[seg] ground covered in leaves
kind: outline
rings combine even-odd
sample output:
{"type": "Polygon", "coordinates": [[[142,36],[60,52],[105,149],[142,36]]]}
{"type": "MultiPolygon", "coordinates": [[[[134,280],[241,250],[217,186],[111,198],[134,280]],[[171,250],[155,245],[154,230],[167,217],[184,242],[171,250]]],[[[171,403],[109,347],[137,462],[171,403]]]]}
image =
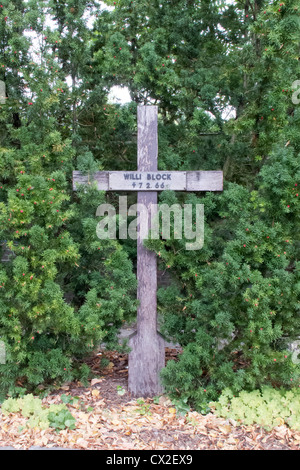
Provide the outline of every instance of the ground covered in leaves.
{"type": "MultiPolygon", "coordinates": [[[[0,411],[0,446],[12,446],[16,449],[28,449],[33,446],[75,449],[104,450],[300,450],[300,433],[296,433],[285,426],[279,426],[269,432],[257,426],[241,426],[233,420],[226,420],[210,414],[204,416],[192,410],[184,415],[178,414],[172,403],[167,397],[163,396],[156,400],[150,399],[133,399],[129,394],[127,388],[128,369],[127,364],[127,356],[114,352],[106,354],[107,366],[103,371],[99,366],[103,354],[99,352],[97,356],[91,359],[91,364],[94,375],[89,387],[83,387],[79,384],[67,384],[43,399],[44,406],[61,403],[61,396],[79,397],[67,406],[76,420],[76,429],[63,429],[59,433],[51,428],[45,430],[31,429],[26,426],[26,419],[19,414],[3,415],[0,411]]],[[[176,357],[176,350],[167,349],[167,360],[176,357]]]]}

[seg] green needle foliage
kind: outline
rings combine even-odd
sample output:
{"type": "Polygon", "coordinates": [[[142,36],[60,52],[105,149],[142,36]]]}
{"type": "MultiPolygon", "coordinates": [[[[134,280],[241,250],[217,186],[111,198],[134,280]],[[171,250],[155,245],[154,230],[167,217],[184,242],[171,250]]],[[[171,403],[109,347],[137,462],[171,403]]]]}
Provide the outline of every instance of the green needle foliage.
{"type": "Polygon", "coordinates": [[[5,83],[7,98],[1,106],[0,191],[0,238],[3,251],[9,249],[10,261],[0,263],[0,336],[6,352],[6,363],[0,366],[0,389],[2,393],[18,393],[20,387],[29,391],[74,379],[87,380],[88,368],[81,361],[103,342],[116,345],[116,335],[125,318],[134,311],[135,278],[130,259],[117,241],[108,240],[101,244],[96,234],[96,208],[105,200],[104,195],[89,187],[74,195],[72,184],[72,169],[79,169],[86,172],[99,169],[100,165],[78,135],[80,108],[83,104],[81,80],[85,79],[85,67],[89,69],[89,54],[82,54],[90,32],[81,16],[93,7],[93,2],[71,2],[63,7],[55,2],[12,2],[8,1],[0,9],[1,62],[0,79],[5,83]],[[58,22],[56,31],[46,25],[46,14],[58,22]],[[36,48],[34,54],[30,51],[31,41],[36,48]]]}
{"type": "MultiPolygon", "coordinates": [[[[130,240],[99,240],[96,234],[98,205],[104,202],[117,203],[118,194],[98,192],[91,184],[73,192],[71,171],[80,170],[90,176],[98,170],[136,170],[136,109],[139,104],[156,104],[159,108],[159,168],[163,170],[224,170],[224,189],[223,193],[160,193],[160,202],[171,204],[204,204],[205,224],[204,247],[198,251],[186,251],[186,241],[175,238],[149,241],[148,247],[156,252],[161,266],[172,273],[173,284],[158,291],[158,305],[164,334],[182,345],[183,351],[177,362],[170,361],[162,373],[165,388],[177,402],[203,410],[228,387],[236,395],[242,390],[250,392],[263,386],[292,388],[299,385],[299,362],[288,346],[300,337],[299,262],[300,109],[292,86],[299,78],[299,7],[295,0],[279,1],[250,0],[245,2],[168,0],[150,2],[125,0],[107,1],[105,8],[96,1],[72,0],[67,2],[6,0],[0,10],[0,79],[5,83],[7,96],[0,110],[0,238],[3,251],[10,249],[11,260],[0,265],[0,336],[6,350],[6,364],[1,365],[0,389],[11,394],[77,378],[85,380],[89,372],[83,360],[102,342],[116,348],[116,334],[125,319],[133,318],[136,312],[134,267],[136,259],[136,243],[130,240]],[[114,104],[108,101],[109,90],[116,85],[128,87],[132,101],[126,105],[114,104]],[[48,18],[54,20],[56,26],[49,25],[48,18]]],[[[133,194],[128,197],[128,204],[137,200],[133,194]]]]}
{"type": "Polygon", "coordinates": [[[205,246],[199,251],[185,251],[186,240],[152,240],[146,245],[157,253],[161,264],[172,273],[175,280],[172,286],[159,291],[158,298],[164,333],[181,344],[184,349],[177,362],[170,361],[162,374],[166,390],[176,398],[189,403],[201,410],[227,386],[235,393],[243,390],[253,390],[263,385],[291,387],[299,383],[299,365],[289,349],[289,344],[300,336],[299,307],[299,200],[297,189],[299,183],[299,110],[292,100],[292,83],[298,78],[299,40],[299,8],[292,0],[284,3],[257,1],[229,5],[225,2],[160,2],[150,3],[121,1],[109,3],[115,6],[113,12],[100,15],[94,35],[94,60],[111,84],[127,85],[135,102],[145,104],[153,102],[159,106],[161,120],[159,128],[159,164],[161,169],[190,170],[197,169],[212,170],[223,169],[225,179],[224,192],[219,194],[161,194],[160,201],[168,204],[183,203],[204,204],[205,218],[205,246]],[[234,109],[233,119],[228,112],[234,109]]]}
{"type": "Polygon", "coordinates": [[[292,387],[299,382],[299,360],[292,356],[288,345],[300,335],[299,307],[299,201],[298,188],[300,176],[299,151],[299,108],[292,103],[291,86],[298,74],[299,40],[300,25],[296,7],[293,2],[286,2],[281,9],[277,3],[251,2],[252,11],[248,10],[248,31],[237,48],[233,46],[228,55],[241,73],[237,88],[241,94],[236,118],[223,124],[224,133],[231,137],[226,159],[224,163],[225,185],[223,194],[190,195],[185,198],[185,202],[204,204],[205,218],[205,242],[201,252],[188,252],[184,250],[185,240],[150,241],[149,246],[158,253],[165,264],[171,266],[179,282],[178,286],[159,291],[159,301],[165,318],[164,331],[184,346],[178,362],[170,361],[162,374],[167,390],[176,397],[186,398],[200,410],[210,398],[215,399],[224,388],[230,388],[235,394],[242,390],[254,390],[263,385],[292,387]]]}

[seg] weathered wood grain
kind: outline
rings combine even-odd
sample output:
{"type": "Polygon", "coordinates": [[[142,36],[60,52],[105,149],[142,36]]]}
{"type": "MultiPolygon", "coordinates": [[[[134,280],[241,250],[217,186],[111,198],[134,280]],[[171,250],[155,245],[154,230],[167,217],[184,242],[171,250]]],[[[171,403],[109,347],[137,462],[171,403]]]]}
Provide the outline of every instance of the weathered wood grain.
{"type": "MultiPolygon", "coordinates": [[[[146,249],[143,243],[141,225],[138,229],[137,246],[137,277],[138,281],[137,296],[139,303],[137,314],[137,334],[130,339],[129,344],[132,350],[129,354],[128,373],[128,389],[133,396],[154,396],[163,392],[159,375],[161,370],[165,365],[165,342],[157,331],[157,258],[155,253],[146,249]]],[[[138,107],[138,171],[146,171],[153,172],[157,171],[158,144],[157,127],[157,107],[138,107]]],[[[148,216],[147,223],[150,227],[151,205],[157,203],[157,191],[144,192],[138,191],[138,204],[142,204],[147,208],[148,216]]]]}
{"type": "Polygon", "coordinates": [[[186,190],[189,191],[223,191],[223,171],[188,171],[187,173],[186,190]]]}
{"type": "Polygon", "coordinates": [[[78,171],[73,171],[73,190],[77,190],[78,185],[83,184],[91,184],[96,181],[98,190],[107,191],[161,191],[165,190],[186,191],[223,191],[223,171],[194,171],[182,172],[142,171],[140,170],[136,172],[124,172],[120,171],[110,172],[97,172],[90,176],[84,175],[78,171]],[[136,179],[125,180],[124,175],[133,175],[136,179]],[[148,181],[151,187],[147,187],[144,183],[142,188],[138,186],[141,181],[145,183],[148,181]],[[162,179],[162,175],[172,175],[172,180],[162,179]],[[146,179],[149,173],[152,177],[151,181],[146,179]],[[137,183],[135,187],[131,186],[133,182],[137,183]],[[161,186],[164,181],[165,183],[164,187],[161,186]],[[155,186],[157,182],[159,187],[155,186]]]}
{"type": "Polygon", "coordinates": [[[95,182],[96,182],[97,186],[97,189],[101,191],[108,191],[109,189],[109,173],[107,172],[100,171],[90,175],[84,175],[79,171],[73,171],[73,189],[75,192],[78,188],[78,186],[83,184],[86,185],[90,185],[95,182]]]}

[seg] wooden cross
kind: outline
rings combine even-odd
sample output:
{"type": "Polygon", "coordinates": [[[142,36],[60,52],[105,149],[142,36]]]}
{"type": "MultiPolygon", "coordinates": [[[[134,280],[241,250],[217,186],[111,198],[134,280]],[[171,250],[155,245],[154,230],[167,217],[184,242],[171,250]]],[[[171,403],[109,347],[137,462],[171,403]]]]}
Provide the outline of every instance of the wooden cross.
{"type": "MultiPolygon", "coordinates": [[[[96,172],[92,179],[97,182],[98,189],[103,191],[138,191],[138,204],[142,204],[147,208],[149,228],[152,224],[150,219],[153,215],[153,205],[157,205],[157,191],[162,191],[166,189],[184,191],[223,191],[223,171],[172,172],[164,171],[157,171],[158,149],[157,116],[158,111],[157,106],[138,106],[138,171],[124,172],[96,172]]],[[[146,249],[143,243],[143,239],[138,226],[137,233],[137,278],[138,282],[137,295],[139,302],[137,314],[137,330],[130,340],[128,390],[135,397],[148,397],[160,395],[163,391],[160,379],[160,371],[165,365],[165,341],[157,329],[157,258],[155,253],[146,249]]],[[[77,185],[90,183],[89,178],[78,171],[73,171],[73,189],[77,190],[77,185]]]]}

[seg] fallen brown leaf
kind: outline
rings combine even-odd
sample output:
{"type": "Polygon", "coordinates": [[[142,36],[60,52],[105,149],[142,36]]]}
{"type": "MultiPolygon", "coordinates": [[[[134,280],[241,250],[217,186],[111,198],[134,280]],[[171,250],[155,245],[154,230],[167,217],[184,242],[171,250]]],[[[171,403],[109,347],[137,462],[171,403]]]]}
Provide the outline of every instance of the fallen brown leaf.
{"type": "Polygon", "coordinates": [[[95,378],[91,380],[91,386],[93,386],[97,384],[102,382],[103,381],[102,377],[101,379],[95,378]]]}
{"type": "MultiPolygon", "coordinates": [[[[21,449],[27,449],[34,445],[65,448],[105,450],[183,450],[211,450],[215,449],[252,450],[265,450],[276,449],[300,450],[300,433],[293,431],[281,422],[271,433],[257,426],[242,426],[234,420],[218,418],[212,412],[204,416],[192,410],[184,417],[177,414],[171,400],[164,396],[160,397],[159,404],[154,404],[152,399],[143,398],[147,407],[143,407],[127,393],[121,396],[117,394],[117,385],[127,390],[127,378],[125,374],[127,357],[116,353],[104,353],[112,365],[105,377],[93,378],[87,389],[77,383],[64,385],[60,390],[48,395],[42,402],[46,406],[52,403],[61,403],[61,394],[68,389],[70,396],[78,396],[81,406],[76,408],[67,404],[76,421],[76,430],[66,429],[58,433],[52,428],[44,431],[28,428],[26,424],[27,420],[17,413],[0,417],[0,446],[8,445],[21,449]],[[142,414],[144,410],[152,414],[142,414]],[[99,384],[99,388],[91,389],[99,384]],[[93,411],[87,411],[90,406],[93,411]]],[[[91,367],[96,376],[102,374],[99,364],[101,359],[97,356],[91,358],[91,367]]],[[[176,351],[167,351],[170,357],[176,357],[176,351]]]]}

